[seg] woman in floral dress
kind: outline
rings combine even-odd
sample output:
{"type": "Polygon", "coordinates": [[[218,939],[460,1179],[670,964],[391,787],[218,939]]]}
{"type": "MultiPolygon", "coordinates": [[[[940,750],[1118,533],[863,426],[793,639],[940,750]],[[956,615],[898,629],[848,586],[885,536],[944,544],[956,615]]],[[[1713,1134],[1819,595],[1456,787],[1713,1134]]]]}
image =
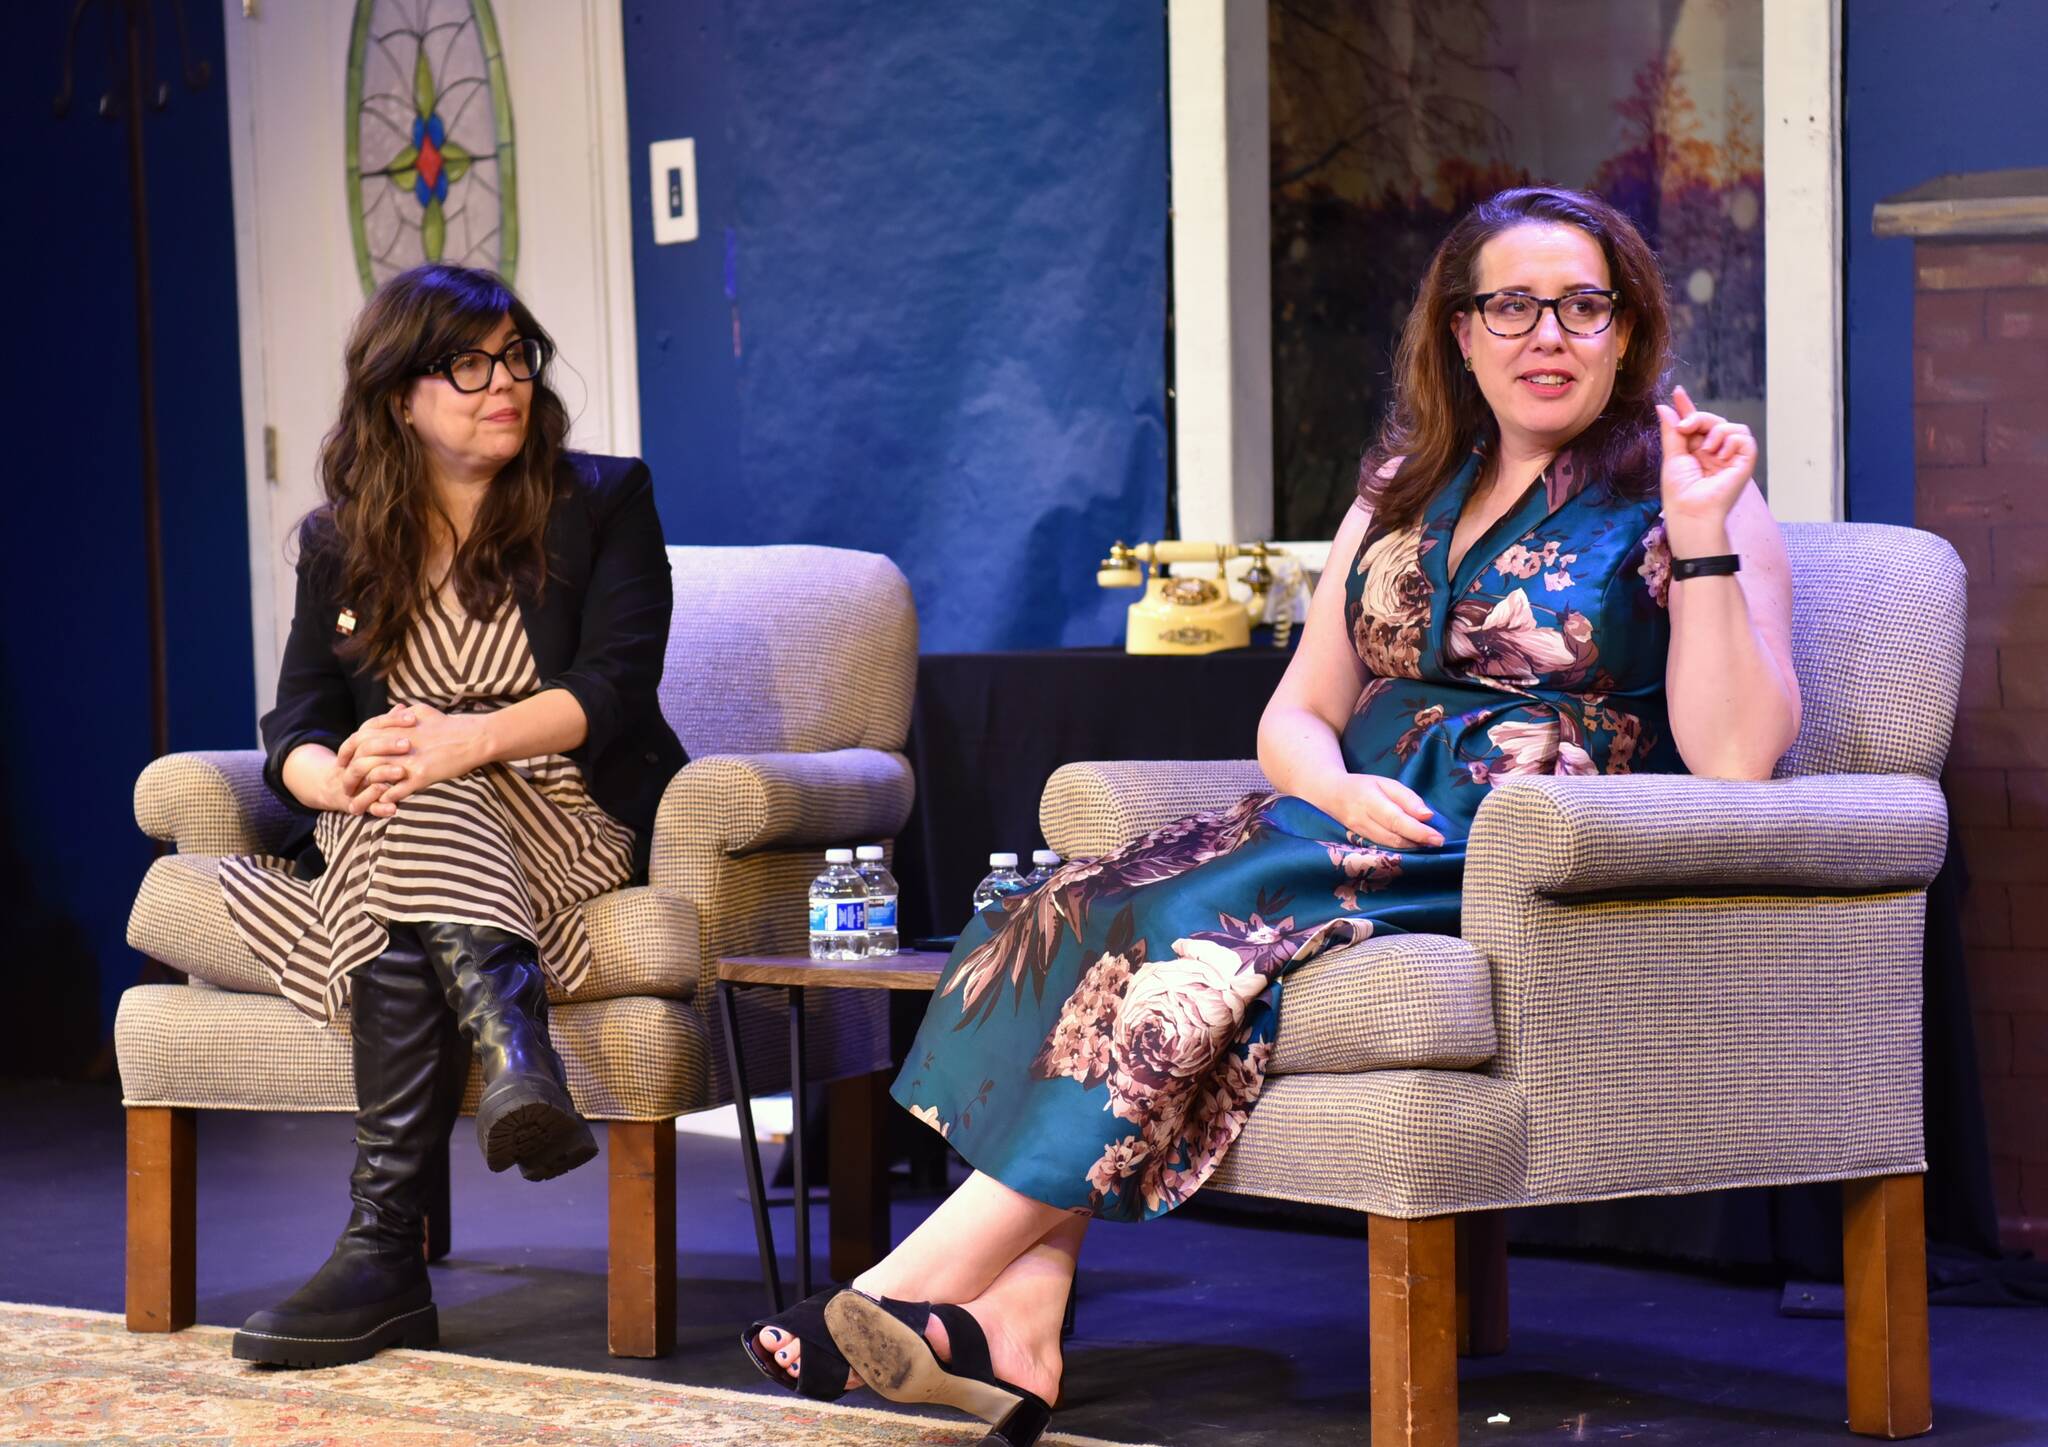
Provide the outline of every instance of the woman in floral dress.
{"type": "Polygon", "coordinates": [[[1790,578],[1776,525],[1751,479],[1757,448],[1746,427],[1695,409],[1681,388],[1662,404],[1669,363],[1667,305],[1654,256],[1629,222],[1596,198],[1563,190],[1505,191],[1466,215],[1436,252],[1398,348],[1396,402],[1330,553],[1297,654],[1261,720],[1258,757],[1277,791],[1172,823],[1106,857],[1068,862],[1038,889],[988,907],[962,934],[894,1095],[974,1164],[975,1174],[849,1293],[800,1305],[748,1335],[755,1361],[809,1395],[838,1395],[853,1368],[887,1396],[945,1399],[1007,1424],[992,1441],[1032,1441],[1059,1386],[1059,1324],[1083,1234],[1094,1217],[1140,1221],[1168,1212],[1204,1183],[1256,1105],[1289,970],[1324,949],[1381,934],[1457,932],[1465,842],[1480,800],[1503,777],[1659,771],[1763,779],[1798,732],[1799,700],[1789,657],[1790,578]],[[1005,1391],[976,1393],[957,1383],[1000,1376],[1005,1391]]]}

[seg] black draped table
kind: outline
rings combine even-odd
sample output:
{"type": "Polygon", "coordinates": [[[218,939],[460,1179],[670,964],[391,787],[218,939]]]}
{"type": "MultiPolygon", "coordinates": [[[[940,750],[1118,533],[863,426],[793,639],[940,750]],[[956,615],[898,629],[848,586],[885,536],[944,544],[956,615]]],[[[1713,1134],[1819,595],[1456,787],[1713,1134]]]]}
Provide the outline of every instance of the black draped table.
{"type": "MultiPolygon", "coordinates": [[[[1257,643],[1250,649],[1193,657],[1132,656],[1114,648],[922,655],[908,747],[916,778],[916,804],[897,846],[903,940],[957,933],[971,913],[971,895],[993,851],[1015,851],[1026,869],[1031,849],[1043,847],[1037,809],[1045,781],[1068,762],[1150,759],[1213,760],[1255,758],[1257,723],[1290,655],[1257,643]]],[[[1527,1244],[1605,1248],[1816,1275],[1839,1274],[1839,1191],[1831,1186],[1622,1201],[1518,1212],[1510,1236],[1527,1244]]],[[[1996,1232],[1959,926],[1963,871],[1952,840],[1950,860],[1930,892],[1927,922],[1925,1074],[1929,1175],[1927,1211],[1931,1236],[1979,1252],[1995,1249],[1996,1232]]]]}
{"type": "Polygon", "coordinates": [[[896,850],[903,938],[956,934],[970,916],[972,889],[987,872],[990,852],[1014,851],[1027,871],[1031,850],[1045,846],[1038,824],[1038,804],[1046,779],[1065,763],[1135,759],[1214,760],[1255,758],[1257,722],[1291,655],[1268,645],[1201,656],[1140,656],[1109,648],[922,655],[908,748],[916,779],[916,804],[896,850]]]}

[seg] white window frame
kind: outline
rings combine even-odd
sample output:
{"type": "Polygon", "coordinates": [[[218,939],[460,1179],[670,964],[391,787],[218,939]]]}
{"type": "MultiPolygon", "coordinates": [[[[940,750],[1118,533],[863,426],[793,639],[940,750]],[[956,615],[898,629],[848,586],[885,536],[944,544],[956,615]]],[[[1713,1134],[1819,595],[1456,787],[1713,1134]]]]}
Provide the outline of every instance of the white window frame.
{"type": "MultiPolygon", "coordinates": [[[[1272,528],[1272,411],[1266,0],[1169,0],[1170,134],[1174,239],[1176,499],[1182,538],[1242,541],[1269,536],[1272,528]]],[[[1784,521],[1838,520],[1843,516],[1840,0],[1763,0],[1767,396],[1765,481],[1774,513],[1784,521]]],[[[1311,571],[1320,571],[1328,540],[1284,542],[1311,571]]]]}

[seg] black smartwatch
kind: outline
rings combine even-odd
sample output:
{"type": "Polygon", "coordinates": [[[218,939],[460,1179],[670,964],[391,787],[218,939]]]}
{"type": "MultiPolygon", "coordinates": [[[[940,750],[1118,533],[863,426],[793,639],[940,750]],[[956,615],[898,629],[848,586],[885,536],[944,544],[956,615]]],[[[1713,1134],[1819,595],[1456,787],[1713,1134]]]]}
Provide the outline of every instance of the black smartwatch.
{"type": "Polygon", "coordinates": [[[1740,556],[1735,554],[1727,554],[1685,559],[1673,559],[1670,568],[1670,577],[1673,582],[1699,577],[1732,575],[1740,571],[1740,556]]]}

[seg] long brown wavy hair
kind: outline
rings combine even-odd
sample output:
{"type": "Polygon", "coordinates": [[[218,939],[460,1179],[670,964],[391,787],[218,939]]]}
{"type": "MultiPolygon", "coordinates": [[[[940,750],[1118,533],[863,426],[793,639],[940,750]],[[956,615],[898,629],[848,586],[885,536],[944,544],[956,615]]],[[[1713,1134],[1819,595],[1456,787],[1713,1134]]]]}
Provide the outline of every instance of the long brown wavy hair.
{"type": "Polygon", "coordinates": [[[1472,306],[1479,250],[1495,235],[1530,221],[1569,224],[1589,234],[1601,247],[1631,332],[1609,403],[1570,446],[1588,476],[1620,496],[1646,497],[1658,487],[1662,451],[1655,405],[1664,390],[1670,366],[1670,318],[1662,275],[1654,254],[1627,216],[1593,195],[1558,187],[1506,189],[1476,206],[1457,223],[1436,250],[1404,326],[1394,361],[1395,395],[1382,431],[1361,465],[1357,491],[1374,509],[1374,528],[1412,526],[1474,448],[1486,448],[1496,439],[1497,424],[1453,337],[1453,317],[1472,306]],[[1388,476],[1379,475],[1398,459],[1388,476]]]}
{"type": "MultiPolygon", "coordinates": [[[[427,368],[452,352],[476,346],[509,314],[520,337],[540,339],[551,364],[553,342],[507,284],[492,271],[429,263],[398,274],[379,287],[357,318],[345,348],[345,380],[338,419],[321,444],[319,472],[326,500],[301,531],[302,544],[334,551],[323,563],[339,569],[338,588],[359,622],[335,651],[384,674],[397,662],[411,624],[430,597],[426,567],[432,519],[438,512],[422,445],[404,418],[406,395],[427,368]]],[[[544,366],[534,379],[523,449],[498,472],[452,561],[451,582],[463,609],[473,618],[493,616],[511,590],[537,598],[547,579],[545,533],[570,420],[544,366]]]]}

